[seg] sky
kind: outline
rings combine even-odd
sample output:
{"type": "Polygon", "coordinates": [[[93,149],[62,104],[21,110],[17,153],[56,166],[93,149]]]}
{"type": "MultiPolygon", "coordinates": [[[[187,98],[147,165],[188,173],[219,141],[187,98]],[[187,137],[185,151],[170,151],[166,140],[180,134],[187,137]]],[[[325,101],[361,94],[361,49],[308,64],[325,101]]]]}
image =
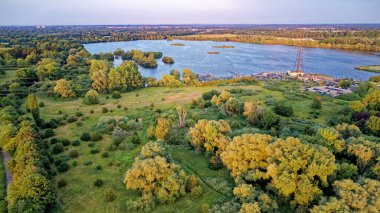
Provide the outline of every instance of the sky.
{"type": "Polygon", "coordinates": [[[345,23],[380,23],[380,0],[0,0],[0,25],[57,25],[132,24],[325,24],[330,23],[334,24],[345,23]]]}

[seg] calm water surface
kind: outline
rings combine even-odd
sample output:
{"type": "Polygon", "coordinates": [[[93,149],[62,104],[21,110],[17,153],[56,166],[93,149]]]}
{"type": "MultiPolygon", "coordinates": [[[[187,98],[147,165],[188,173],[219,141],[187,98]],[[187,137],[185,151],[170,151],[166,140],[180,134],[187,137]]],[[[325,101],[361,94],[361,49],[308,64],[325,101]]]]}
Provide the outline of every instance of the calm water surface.
{"type": "MultiPolygon", "coordinates": [[[[140,41],[117,42],[83,44],[90,53],[112,52],[118,48],[120,48],[126,51],[133,49],[145,51],[159,51],[175,60],[175,64],[169,65],[163,64],[160,58],[158,61],[158,68],[154,69],[147,69],[140,67],[140,71],[145,78],[150,76],[160,79],[162,75],[168,73],[173,69],[181,70],[184,68],[188,68],[197,73],[202,74],[210,74],[221,77],[227,77],[236,74],[241,74],[245,75],[269,71],[287,71],[292,69],[294,65],[297,52],[297,48],[295,47],[276,45],[265,45],[229,42],[197,41],[177,41],[155,40],[138,40],[140,41]],[[220,46],[222,45],[231,45],[236,47],[232,49],[225,49],[213,48],[213,46],[220,46]],[[170,43],[182,43],[186,46],[171,46],[170,43]],[[212,51],[220,52],[220,54],[214,55],[206,54],[212,51]]],[[[319,73],[341,78],[346,77],[361,80],[366,80],[371,76],[379,74],[355,70],[354,67],[358,66],[380,64],[380,56],[368,53],[343,51],[337,50],[313,48],[304,48],[304,68],[306,73],[319,73]]],[[[113,64],[117,66],[121,64],[121,59],[116,59],[113,64]]]]}

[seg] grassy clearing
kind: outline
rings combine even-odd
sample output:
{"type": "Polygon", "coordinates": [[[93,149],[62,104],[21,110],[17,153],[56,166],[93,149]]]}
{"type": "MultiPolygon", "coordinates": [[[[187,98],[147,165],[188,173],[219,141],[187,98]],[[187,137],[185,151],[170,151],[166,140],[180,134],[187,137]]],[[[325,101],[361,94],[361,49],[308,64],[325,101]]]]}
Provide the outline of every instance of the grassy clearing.
{"type": "Polygon", "coordinates": [[[355,68],[355,69],[365,71],[371,72],[380,73],[380,65],[371,65],[367,66],[360,66],[355,68]]]}
{"type": "Polygon", "coordinates": [[[7,211],[6,204],[6,199],[5,201],[6,193],[6,175],[5,168],[3,164],[3,157],[1,153],[0,154],[0,213],[5,212],[7,211]]]}
{"type": "Polygon", "coordinates": [[[12,80],[16,78],[16,70],[19,68],[13,67],[0,67],[0,73],[3,71],[5,72],[5,75],[2,75],[0,74],[0,84],[1,84],[10,80],[12,80]]]}
{"type": "MultiPolygon", "coordinates": [[[[255,95],[238,97],[244,101],[260,101],[268,108],[273,107],[275,102],[285,100],[293,106],[296,118],[319,123],[325,125],[327,121],[345,101],[323,96],[323,108],[317,117],[313,117],[310,113],[310,107],[313,97],[317,94],[299,92],[302,86],[299,82],[289,82],[271,81],[263,85],[206,87],[169,89],[170,88],[148,88],[122,94],[122,99],[107,98],[107,95],[100,95],[101,105],[85,105],[81,99],[71,100],[66,100],[40,96],[38,100],[45,103],[45,107],[40,108],[42,118],[47,119],[61,117],[66,114],[73,117],[77,111],[83,112],[83,116],[79,118],[80,123],[68,123],[55,129],[56,137],[72,140],[78,140],[83,132],[90,132],[101,116],[127,116],[131,118],[143,118],[143,130],[139,132],[142,143],[136,146],[125,140],[117,150],[108,150],[111,143],[111,136],[106,134],[100,142],[81,142],[79,146],[66,146],[64,152],[53,157],[68,156],[71,150],[76,149],[79,153],[79,157],[68,161],[71,168],[66,173],[60,173],[54,178],[55,182],[63,179],[67,182],[67,186],[58,189],[59,206],[53,212],[128,212],[126,201],[130,199],[135,199],[140,195],[136,192],[127,190],[123,182],[125,173],[132,165],[135,157],[139,154],[141,148],[147,141],[145,136],[149,121],[153,118],[155,109],[168,109],[177,104],[186,104],[199,97],[205,92],[214,89],[219,90],[237,88],[256,91],[255,95]],[[111,189],[116,192],[116,199],[110,203],[105,201],[106,192],[111,189]],[[105,185],[99,188],[94,187],[93,183],[98,179],[105,180],[105,185]],[[103,106],[111,110],[107,113],[101,113],[103,106]],[[89,153],[93,149],[97,149],[101,152],[94,154],[89,153]],[[109,152],[109,157],[102,157],[103,152],[109,152]],[[77,165],[73,166],[74,160],[77,165]],[[153,103],[153,110],[150,108],[153,103]],[[91,165],[86,165],[91,161],[91,165]]],[[[195,174],[202,180],[201,184],[204,192],[201,198],[194,200],[188,195],[182,198],[174,204],[158,206],[153,212],[196,212],[203,203],[211,204],[228,200],[228,190],[232,190],[233,182],[228,171],[224,169],[215,171],[208,168],[208,158],[183,145],[170,145],[169,151],[174,160],[178,163],[190,174],[195,174]]],[[[201,113],[201,118],[210,119],[217,119],[216,114],[206,110],[205,113],[201,113]]]]}

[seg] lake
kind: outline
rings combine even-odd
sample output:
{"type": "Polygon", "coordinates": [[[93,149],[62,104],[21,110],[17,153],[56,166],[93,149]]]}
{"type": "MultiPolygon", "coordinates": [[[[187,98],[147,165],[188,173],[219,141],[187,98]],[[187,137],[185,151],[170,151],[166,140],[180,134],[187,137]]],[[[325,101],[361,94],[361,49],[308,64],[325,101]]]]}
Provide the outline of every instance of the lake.
{"type": "MultiPolygon", "coordinates": [[[[118,48],[120,48],[126,51],[133,49],[145,51],[157,51],[162,52],[164,56],[172,57],[176,63],[172,65],[166,65],[158,58],[158,67],[155,69],[147,69],[140,67],[140,71],[144,77],[153,77],[160,79],[162,74],[166,74],[175,69],[180,70],[188,68],[197,73],[202,74],[210,74],[220,77],[227,77],[235,74],[246,75],[263,72],[272,71],[287,71],[293,69],[295,63],[297,51],[297,47],[277,45],[266,45],[230,42],[198,41],[182,41],[176,40],[172,41],[160,40],[140,40],[138,41],[97,43],[84,44],[84,47],[92,54],[103,52],[112,52],[118,48]],[[212,46],[224,46],[222,45],[235,46],[235,48],[215,48],[212,46]],[[186,46],[170,46],[174,43],[181,43],[186,46]],[[218,54],[208,54],[208,52],[221,52],[218,54]]],[[[355,70],[354,67],[366,65],[380,64],[380,56],[368,53],[315,48],[304,48],[304,68],[306,73],[314,73],[325,74],[339,78],[351,78],[359,80],[366,80],[371,76],[380,74],[355,70]]],[[[118,66],[122,63],[121,59],[115,59],[114,65],[118,66]]]]}

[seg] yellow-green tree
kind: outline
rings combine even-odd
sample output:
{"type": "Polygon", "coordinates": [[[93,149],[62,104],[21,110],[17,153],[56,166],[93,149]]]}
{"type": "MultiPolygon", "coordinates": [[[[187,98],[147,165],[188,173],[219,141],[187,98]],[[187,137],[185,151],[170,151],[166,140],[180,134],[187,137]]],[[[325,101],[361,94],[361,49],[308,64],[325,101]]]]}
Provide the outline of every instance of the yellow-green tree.
{"type": "Polygon", "coordinates": [[[350,138],[348,141],[348,145],[347,152],[349,155],[354,156],[357,160],[357,164],[361,170],[365,169],[365,167],[372,165],[375,159],[380,156],[380,144],[375,143],[367,140],[363,138],[350,138]]]}
{"type": "Polygon", "coordinates": [[[197,74],[193,73],[191,70],[187,69],[183,69],[182,74],[183,74],[182,76],[182,80],[185,86],[198,86],[199,84],[198,78],[197,74]]]}
{"type": "Polygon", "coordinates": [[[165,118],[158,118],[157,121],[155,129],[155,135],[156,139],[161,140],[165,140],[167,137],[170,131],[171,127],[171,121],[165,118]]]}
{"type": "Polygon", "coordinates": [[[261,107],[260,103],[256,102],[245,102],[244,105],[244,110],[243,114],[246,118],[249,123],[254,124],[258,123],[260,119],[261,115],[263,111],[262,107],[261,107]]]}
{"type": "Polygon", "coordinates": [[[365,107],[369,108],[367,109],[380,110],[380,90],[378,89],[370,93],[365,96],[362,101],[365,107]]]}
{"type": "Polygon", "coordinates": [[[107,89],[108,85],[107,75],[108,71],[108,67],[107,63],[103,60],[91,60],[90,63],[91,63],[89,71],[89,75],[92,81],[92,88],[98,91],[102,91],[106,89],[107,89]]]}
{"type": "Polygon", "coordinates": [[[33,94],[29,94],[27,99],[28,99],[27,103],[27,107],[30,111],[32,113],[33,119],[34,117],[35,121],[38,121],[40,118],[39,111],[39,107],[36,96],[33,94]]]}
{"type": "Polygon", "coordinates": [[[211,103],[215,106],[219,107],[222,103],[221,104],[221,100],[218,96],[214,95],[211,100],[211,103]]]}
{"type": "Polygon", "coordinates": [[[229,142],[229,138],[225,134],[231,131],[229,124],[223,120],[218,121],[210,120],[199,120],[197,124],[193,127],[191,127],[188,133],[190,137],[192,145],[198,150],[204,150],[209,153],[213,155],[219,156],[226,148],[229,142]]]}
{"type": "Polygon", "coordinates": [[[94,90],[89,90],[85,95],[84,101],[85,103],[90,105],[93,104],[98,104],[99,102],[99,97],[98,93],[94,90]]]}
{"type": "Polygon", "coordinates": [[[171,75],[166,75],[164,74],[161,81],[163,86],[166,87],[177,88],[181,86],[181,82],[178,80],[177,80],[175,76],[171,75]]]}
{"type": "Polygon", "coordinates": [[[124,182],[125,182],[127,189],[142,191],[142,200],[136,201],[143,205],[142,208],[146,207],[144,203],[148,205],[155,199],[160,203],[172,203],[187,192],[185,192],[187,177],[186,173],[176,164],[169,161],[165,156],[165,148],[159,144],[150,142],[142,148],[142,153],[136,158],[134,163],[131,168],[127,171],[124,182]]]}
{"type": "Polygon", "coordinates": [[[380,117],[375,116],[371,116],[366,122],[366,127],[372,132],[376,135],[380,136],[380,117]]]}
{"type": "Polygon", "coordinates": [[[126,89],[127,87],[126,81],[127,75],[127,74],[124,69],[121,68],[121,67],[118,67],[111,69],[108,75],[108,87],[110,91],[126,89]]]}
{"type": "Polygon", "coordinates": [[[322,190],[318,187],[321,185],[326,187],[328,183],[327,178],[334,173],[336,168],[335,161],[335,157],[327,148],[321,147],[317,148],[303,143],[298,139],[290,137],[285,140],[279,139],[273,144],[269,145],[268,153],[270,157],[267,172],[271,179],[270,185],[277,190],[280,195],[291,199],[291,204],[296,205],[307,205],[314,200],[317,196],[322,194],[322,190]]]}
{"type": "Polygon", "coordinates": [[[361,131],[360,131],[359,127],[356,126],[352,124],[353,125],[350,125],[346,123],[341,123],[343,124],[338,124],[335,128],[343,137],[344,138],[346,139],[350,137],[357,137],[361,135],[361,131]]]}
{"type": "Polygon", "coordinates": [[[221,155],[221,160],[227,167],[231,172],[232,177],[238,182],[242,177],[247,180],[251,180],[268,179],[269,177],[266,171],[269,164],[268,164],[267,160],[270,156],[268,152],[268,145],[272,142],[272,138],[270,135],[258,134],[245,134],[243,135],[234,137],[225,150],[221,155]]]}
{"type": "Polygon", "coordinates": [[[379,209],[380,189],[380,182],[376,180],[368,179],[362,179],[357,182],[354,182],[350,179],[346,179],[339,181],[335,181],[333,185],[335,193],[337,197],[332,197],[323,199],[319,206],[315,206],[311,211],[312,213],[323,212],[378,212],[380,208],[379,209]]]}
{"type": "Polygon", "coordinates": [[[219,96],[219,98],[220,98],[222,102],[226,102],[228,100],[232,97],[231,93],[226,90],[223,90],[219,96]]]}
{"type": "MultiPolygon", "coordinates": [[[[322,141],[323,145],[330,148],[335,152],[340,153],[345,150],[346,146],[346,144],[344,140],[342,139],[340,139],[340,135],[338,131],[337,131],[333,129],[326,128],[319,130],[319,132],[318,132],[322,141]]],[[[342,127],[337,127],[340,128],[342,127]]]]}
{"type": "Polygon", "coordinates": [[[238,185],[233,189],[233,193],[238,200],[242,203],[242,205],[239,212],[245,212],[249,213],[254,212],[277,212],[278,210],[278,206],[277,202],[264,192],[255,188],[252,185],[243,183],[238,185]]]}
{"type": "Polygon", "coordinates": [[[130,61],[125,61],[127,62],[123,62],[120,66],[120,70],[121,68],[125,74],[126,72],[126,82],[128,90],[139,89],[137,88],[142,88],[145,86],[143,78],[140,73],[137,66],[134,62],[130,61]]]}
{"type": "Polygon", "coordinates": [[[59,80],[58,80],[55,87],[54,88],[54,92],[56,93],[63,98],[75,97],[75,93],[72,90],[69,82],[65,79],[61,79],[59,80]]]}
{"type": "Polygon", "coordinates": [[[49,58],[43,58],[37,65],[37,75],[40,81],[41,80],[52,79],[58,75],[59,69],[58,63],[49,58]]]}

